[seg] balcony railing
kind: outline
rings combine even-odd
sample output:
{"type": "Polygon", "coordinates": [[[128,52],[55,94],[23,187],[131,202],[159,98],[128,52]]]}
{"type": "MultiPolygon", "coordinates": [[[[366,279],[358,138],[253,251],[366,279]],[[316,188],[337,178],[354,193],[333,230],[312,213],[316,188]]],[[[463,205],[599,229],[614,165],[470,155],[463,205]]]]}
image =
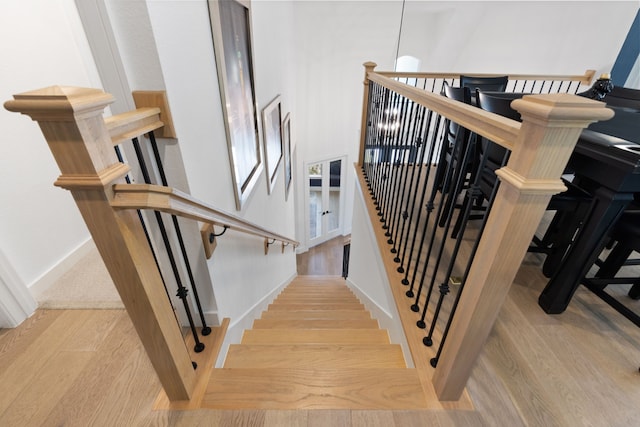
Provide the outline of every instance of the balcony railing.
{"type": "Polygon", "coordinates": [[[582,129],[594,121],[611,118],[612,114],[603,104],[574,94],[585,89],[594,77],[592,71],[576,76],[510,76],[506,91],[533,93],[511,103],[523,118],[520,123],[440,95],[444,84],[459,85],[460,74],[374,72],[375,64],[367,63],[365,67],[363,114],[359,163],[359,177],[397,307],[416,367],[421,370],[423,380],[431,382],[440,400],[458,400],[543,215],[551,196],[566,190],[560,178],[582,129]],[[474,150],[473,137],[485,138],[505,148],[507,153],[502,167],[496,171],[499,181],[481,197],[475,172],[486,160],[474,150]],[[446,137],[452,125],[462,130],[451,147],[446,137]],[[479,221],[468,222],[473,210],[481,212],[479,221]],[[443,164],[446,149],[452,150],[450,163],[443,164]],[[460,206],[462,197],[468,197],[472,202],[460,206]]]}

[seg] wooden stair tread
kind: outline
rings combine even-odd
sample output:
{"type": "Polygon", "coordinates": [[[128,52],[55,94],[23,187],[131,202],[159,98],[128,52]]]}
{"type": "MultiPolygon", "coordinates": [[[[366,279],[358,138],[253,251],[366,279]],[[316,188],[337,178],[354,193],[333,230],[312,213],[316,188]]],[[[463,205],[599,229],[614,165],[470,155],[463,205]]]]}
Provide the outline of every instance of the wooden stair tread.
{"type": "Polygon", "coordinates": [[[428,409],[428,405],[415,369],[350,369],[330,370],[308,369],[251,369],[219,369],[214,372],[202,402],[201,408],[222,409],[391,409],[428,409]]]}
{"type": "Polygon", "coordinates": [[[365,310],[364,304],[359,303],[347,303],[339,302],[325,303],[303,302],[285,302],[281,301],[279,302],[275,301],[267,307],[269,311],[276,310],[365,310]]]}
{"type": "Polygon", "coordinates": [[[273,328],[278,329],[327,329],[336,328],[359,329],[378,329],[379,327],[377,319],[358,319],[354,320],[346,319],[312,319],[308,320],[274,319],[256,319],[253,324],[253,329],[269,329],[273,328]]]}
{"type": "Polygon", "coordinates": [[[345,296],[340,297],[326,296],[324,294],[321,296],[279,296],[274,300],[274,304],[283,303],[298,303],[321,304],[341,303],[344,304],[360,304],[360,301],[354,296],[349,297],[345,296]]]}
{"type": "Polygon", "coordinates": [[[288,310],[282,310],[278,311],[267,311],[262,314],[261,319],[305,319],[309,320],[314,319],[350,319],[354,320],[361,319],[371,319],[371,316],[369,312],[362,310],[296,310],[292,311],[288,310]]]}
{"type": "Polygon", "coordinates": [[[245,330],[242,340],[242,344],[301,344],[305,343],[314,344],[390,344],[388,331],[380,329],[257,329],[255,330],[245,330]]]}
{"type": "Polygon", "coordinates": [[[354,293],[348,286],[343,284],[337,285],[320,285],[316,286],[304,285],[299,285],[291,284],[281,291],[284,292],[347,292],[354,293]]]}
{"type": "Polygon", "coordinates": [[[230,346],[223,368],[304,368],[313,367],[317,369],[346,368],[407,368],[400,345],[334,344],[299,344],[293,345],[285,344],[271,345],[237,344],[230,346]]]}

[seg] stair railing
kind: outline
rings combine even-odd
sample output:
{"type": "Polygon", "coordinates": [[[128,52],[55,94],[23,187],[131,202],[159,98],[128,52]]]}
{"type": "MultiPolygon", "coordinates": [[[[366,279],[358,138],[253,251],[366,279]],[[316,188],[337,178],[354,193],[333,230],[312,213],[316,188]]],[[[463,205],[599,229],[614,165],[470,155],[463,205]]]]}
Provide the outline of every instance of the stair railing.
{"type": "MultiPolygon", "coordinates": [[[[156,131],[167,132],[167,127],[160,116],[167,113],[158,108],[143,108],[107,119],[103,118],[104,109],[113,101],[113,96],[97,89],[54,86],[16,95],[4,104],[7,110],[22,113],[37,121],[62,174],[54,184],[69,190],[75,200],[100,254],[166,393],[170,401],[185,401],[192,397],[197,381],[192,361],[165,287],[140,210],[147,209],[193,219],[217,226],[259,236],[265,240],[265,255],[270,244],[278,241],[285,245],[297,246],[298,242],[200,202],[187,194],[168,187],[150,184],[130,184],[130,167],[122,161],[121,152],[112,148],[125,140],[134,141],[142,135],[156,131]]],[[[194,330],[196,345],[198,340],[194,330]]]]}
{"type": "Polygon", "coordinates": [[[365,198],[370,217],[381,227],[374,227],[388,277],[414,362],[423,381],[428,381],[440,400],[448,401],[460,399],[470,374],[552,195],[566,190],[560,179],[582,129],[595,121],[611,118],[612,114],[602,103],[573,95],[593,78],[593,71],[581,76],[512,76],[507,90],[534,92],[539,87],[545,94],[528,95],[511,104],[523,116],[520,123],[447,98],[439,94],[445,80],[455,85],[459,74],[374,72],[375,63],[366,63],[362,127],[358,171],[360,186],[370,196],[365,198]],[[470,139],[474,133],[507,148],[509,155],[497,173],[499,182],[485,206],[482,220],[475,230],[458,230],[456,239],[449,238],[456,213],[468,219],[472,207],[480,207],[482,201],[478,196],[478,184],[466,167],[472,154],[470,139]],[[452,122],[462,129],[451,150],[457,159],[438,171],[438,165],[450,143],[444,139],[452,122]],[[458,211],[459,197],[465,193],[473,199],[464,212],[458,211]]]}

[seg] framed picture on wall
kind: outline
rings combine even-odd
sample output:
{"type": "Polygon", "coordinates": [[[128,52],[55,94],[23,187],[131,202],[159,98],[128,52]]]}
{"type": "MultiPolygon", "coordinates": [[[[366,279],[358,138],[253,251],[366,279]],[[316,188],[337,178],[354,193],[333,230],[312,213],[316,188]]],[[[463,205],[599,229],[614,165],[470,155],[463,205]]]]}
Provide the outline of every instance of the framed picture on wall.
{"type": "Polygon", "coordinates": [[[237,209],[241,210],[255,186],[264,167],[259,139],[259,130],[254,81],[250,20],[250,2],[233,0],[209,0],[208,5],[224,119],[228,150],[237,209]]]}
{"type": "Polygon", "coordinates": [[[288,112],[283,122],[282,132],[283,138],[284,173],[285,189],[285,200],[289,199],[288,198],[289,192],[292,180],[292,176],[293,172],[292,167],[291,135],[290,122],[290,115],[288,112]]]}
{"type": "Polygon", "coordinates": [[[264,147],[265,157],[265,167],[267,175],[268,191],[270,195],[273,190],[275,181],[278,173],[278,169],[283,157],[282,122],[280,95],[278,95],[262,110],[263,130],[264,147]]]}

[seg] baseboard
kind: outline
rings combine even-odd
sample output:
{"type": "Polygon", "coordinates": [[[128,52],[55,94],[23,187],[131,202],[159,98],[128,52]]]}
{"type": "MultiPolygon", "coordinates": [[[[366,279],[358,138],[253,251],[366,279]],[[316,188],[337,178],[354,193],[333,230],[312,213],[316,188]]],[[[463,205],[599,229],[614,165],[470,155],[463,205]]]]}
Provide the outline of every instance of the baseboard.
{"type": "Polygon", "coordinates": [[[29,291],[23,283],[2,251],[0,251],[0,328],[13,328],[17,326],[33,314],[37,307],[37,303],[29,291]]]}
{"type": "Polygon", "coordinates": [[[285,287],[290,284],[292,280],[297,276],[294,274],[261,299],[237,319],[232,322],[228,327],[223,344],[215,364],[216,369],[223,366],[230,344],[240,344],[244,330],[252,328],[254,320],[260,318],[263,311],[267,310],[268,306],[285,287]]]}
{"type": "Polygon", "coordinates": [[[347,278],[346,281],[347,286],[352,290],[370,312],[374,318],[378,320],[380,328],[388,330],[391,342],[401,346],[406,364],[408,368],[413,368],[414,364],[402,325],[398,314],[393,315],[381,307],[365,292],[354,283],[347,278]]]}
{"type": "Polygon", "coordinates": [[[28,286],[29,290],[34,297],[36,297],[49,288],[61,277],[73,267],[85,256],[96,247],[93,241],[90,237],[88,240],[81,244],[68,255],[46,272],[28,286]]]}

